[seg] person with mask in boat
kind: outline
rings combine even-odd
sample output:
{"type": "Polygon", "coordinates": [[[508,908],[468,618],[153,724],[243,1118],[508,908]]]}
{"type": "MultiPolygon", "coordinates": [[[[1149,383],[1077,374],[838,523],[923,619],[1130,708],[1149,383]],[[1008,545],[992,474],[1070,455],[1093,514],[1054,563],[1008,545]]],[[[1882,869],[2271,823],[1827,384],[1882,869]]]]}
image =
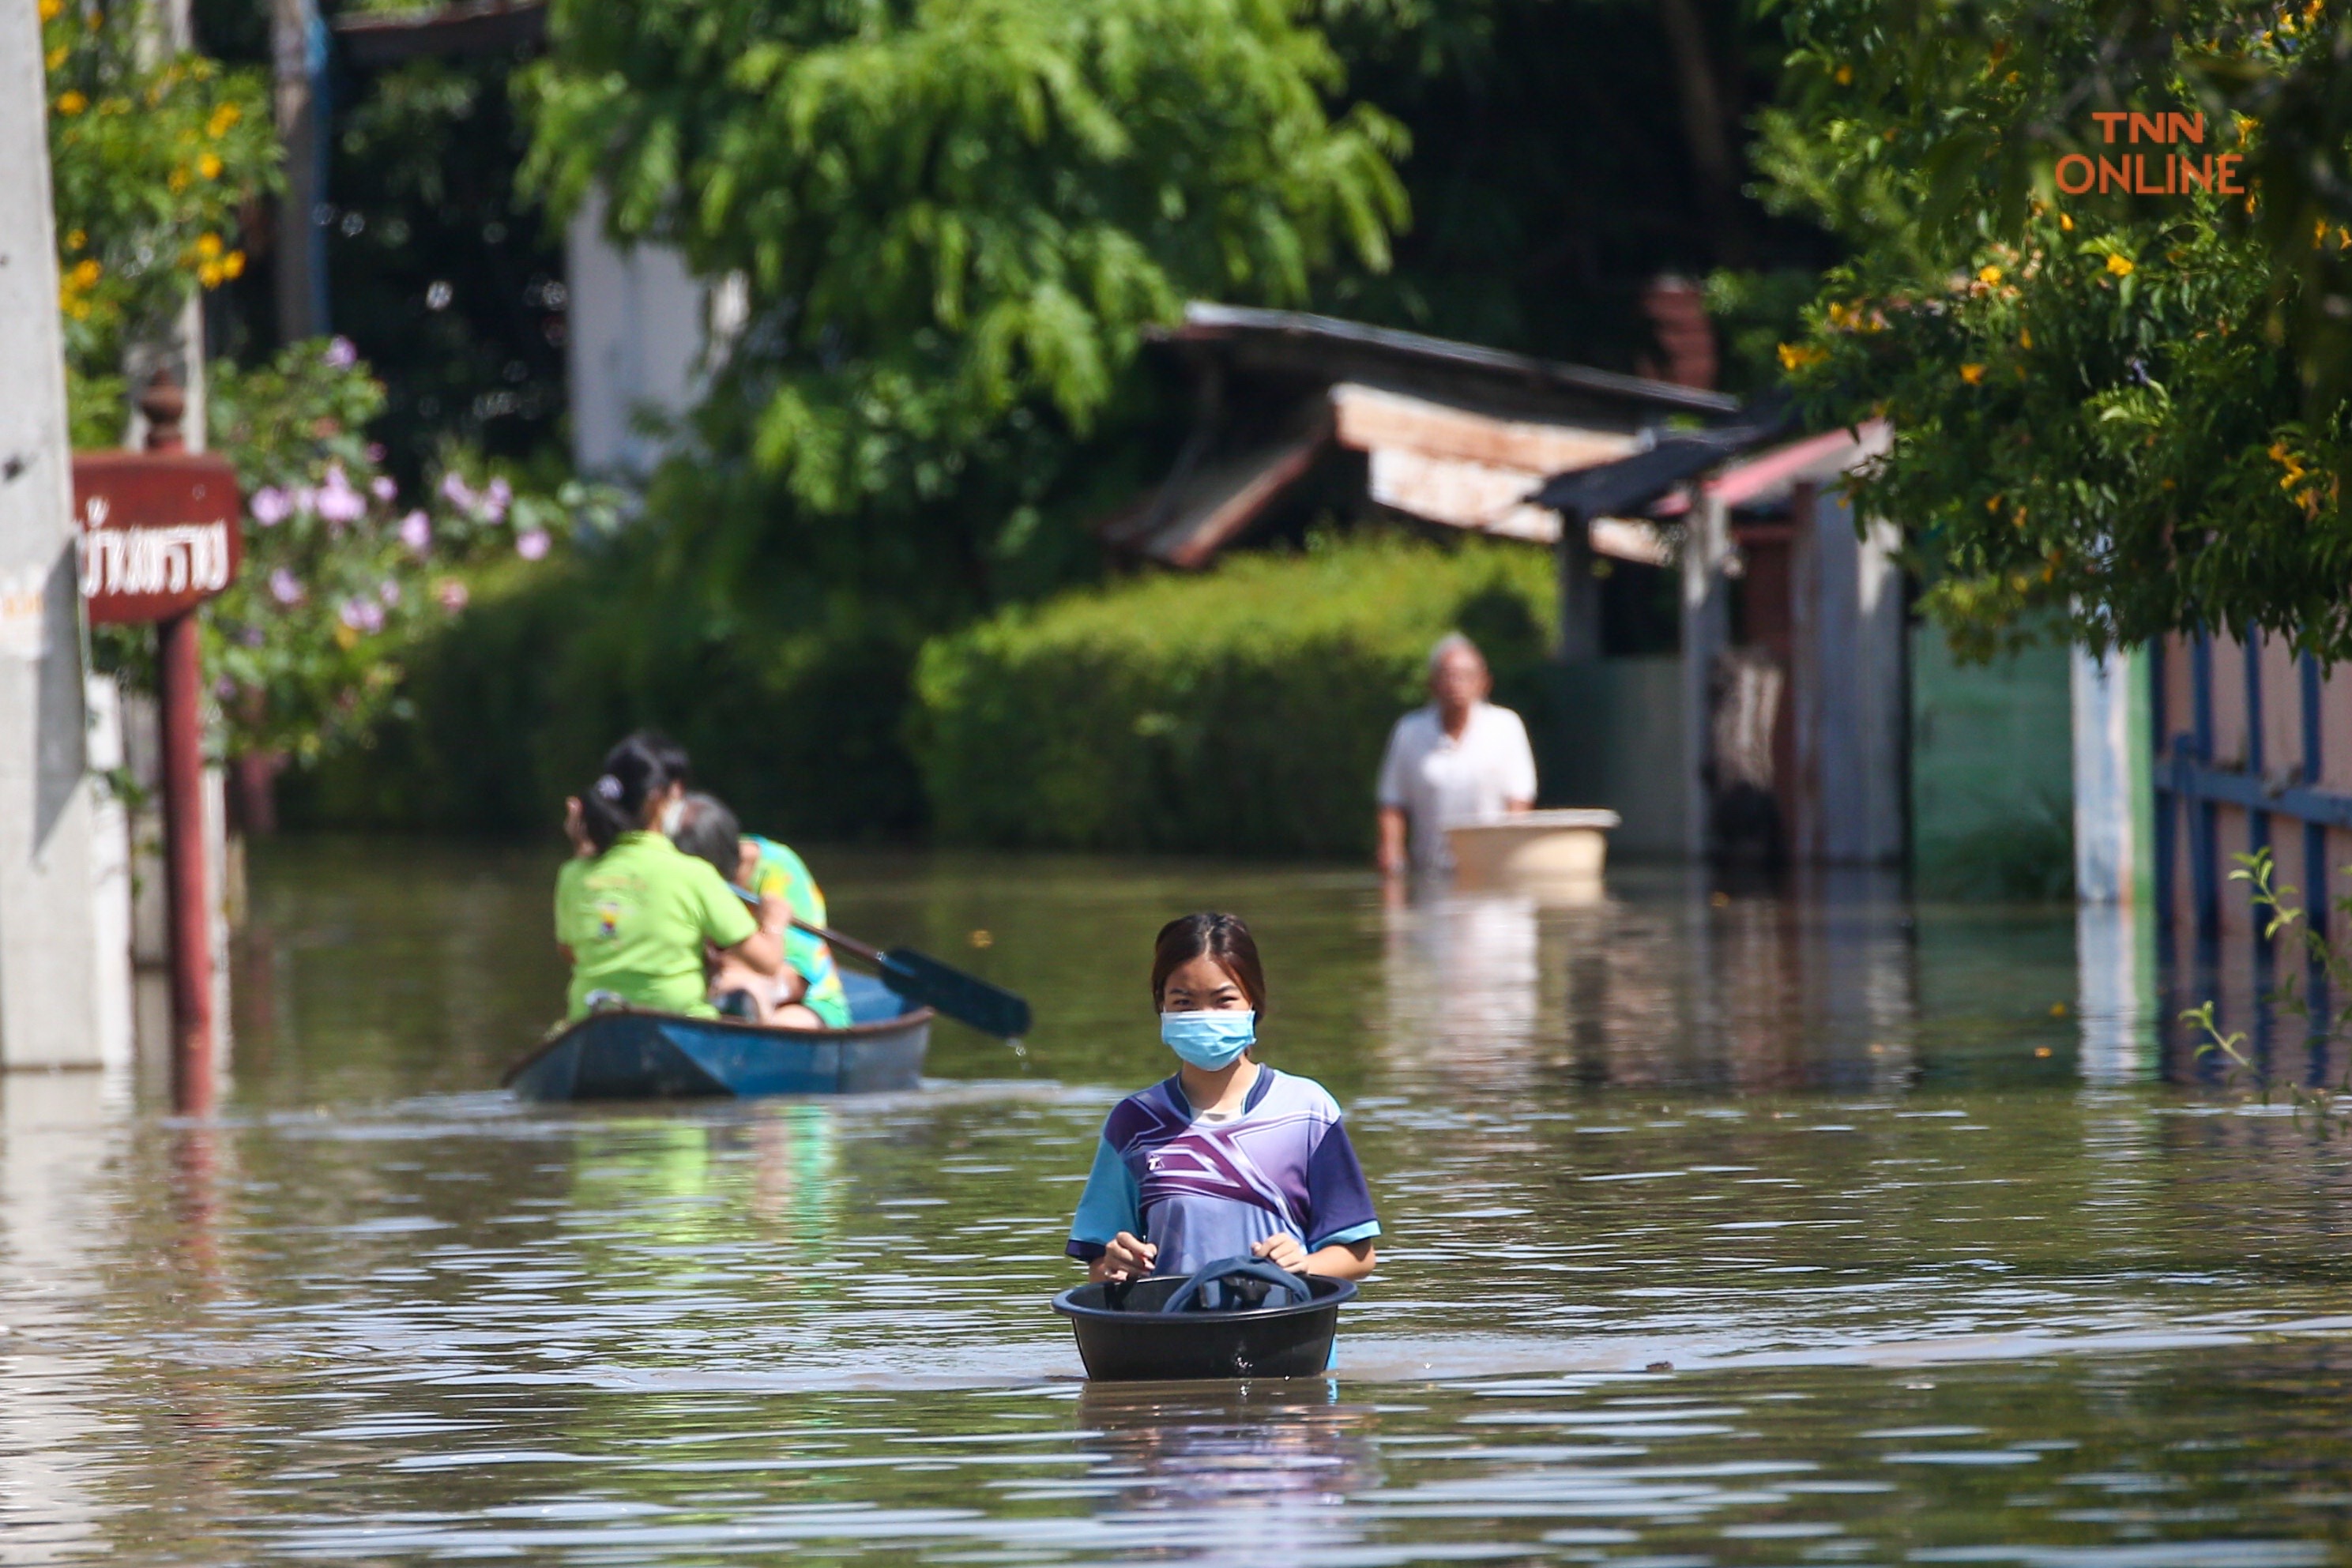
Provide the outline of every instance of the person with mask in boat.
{"type": "Polygon", "coordinates": [[[1066,1251],[1087,1264],[1093,1281],[1188,1273],[1234,1256],[1264,1259],[1290,1272],[1356,1281],[1372,1272],[1380,1222],[1337,1102],[1318,1082],[1258,1063],[1252,1055],[1267,996],[1259,954],[1245,924],[1230,914],[1198,914],[1170,922],[1158,936],[1150,985],[1163,1041],[1181,1060],[1178,1073],[1122,1101],[1107,1118],[1066,1251]]]}
{"type": "Polygon", "coordinates": [[[774,1028],[841,1029],[853,1023],[849,1001],[828,946],[822,938],[790,924],[792,918],[820,928],[829,919],[824,894],[802,857],[778,841],[744,833],[734,812],[716,797],[701,792],[686,793],[672,837],[680,850],[712,865],[748,904],[756,902],[764,925],[770,910],[790,916],[771,930],[780,940],[784,964],[773,975],[762,975],[733,955],[717,955],[709,993],[720,1012],[774,1028]]]}
{"type": "Polygon", "coordinates": [[[641,734],[625,738],[606,756],[602,772],[572,806],[568,821],[584,852],[568,860],[558,874],[554,904],[556,940],[572,970],[567,1017],[577,1019],[604,1006],[616,1005],[701,1017],[718,1016],[707,995],[706,946],[754,975],[773,977],[783,966],[782,931],[789,917],[780,898],[756,915],[708,862],[683,852],[660,831],[666,819],[675,821],[684,791],[676,750],[641,734]]]}

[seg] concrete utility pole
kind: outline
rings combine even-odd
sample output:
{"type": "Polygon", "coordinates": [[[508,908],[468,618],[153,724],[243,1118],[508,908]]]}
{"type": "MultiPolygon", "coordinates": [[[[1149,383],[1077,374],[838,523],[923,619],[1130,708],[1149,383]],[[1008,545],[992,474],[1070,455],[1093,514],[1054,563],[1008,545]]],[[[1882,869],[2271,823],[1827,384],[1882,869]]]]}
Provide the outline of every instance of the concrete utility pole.
{"type": "Polygon", "coordinates": [[[92,860],[91,791],[84,766],[85,695],[50,172],[46,133],[47,94],[37,8],[28,3],[0,6],[0,1067],[97,1066],[100,1044],[98,925],[92,860]]]}

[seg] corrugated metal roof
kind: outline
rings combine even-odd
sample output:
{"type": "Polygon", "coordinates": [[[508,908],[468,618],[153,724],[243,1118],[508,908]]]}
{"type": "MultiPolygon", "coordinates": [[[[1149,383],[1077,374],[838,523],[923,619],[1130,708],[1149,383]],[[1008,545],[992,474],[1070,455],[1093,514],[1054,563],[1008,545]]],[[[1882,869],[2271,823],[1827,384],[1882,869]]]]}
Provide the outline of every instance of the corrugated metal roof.
{"type": "MultiPolygon", "coordinates": [[[[1391,329],[1310,314],[1195,302],[1187,306],[1182,324],[1156,334],[1163,341],[1202,344],[1255,340],[1338,354],[1474,374],[1499,383],[1570,392],[1642,407],[1662,415],[1676,413],[1717,416],[1738,412],[1739,401],[1727,395],[1391,329]]],[[[1333,379],[1364,379],[1339,363],[1332,365],[1333,379]]]]}

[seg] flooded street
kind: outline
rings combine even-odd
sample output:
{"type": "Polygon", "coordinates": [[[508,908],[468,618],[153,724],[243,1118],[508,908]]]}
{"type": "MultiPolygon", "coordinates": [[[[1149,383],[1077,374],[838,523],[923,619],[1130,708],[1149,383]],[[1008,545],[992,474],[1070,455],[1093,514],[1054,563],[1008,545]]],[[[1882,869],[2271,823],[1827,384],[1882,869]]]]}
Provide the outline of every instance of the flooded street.
{"type": "Polygon", "coordinates": [[[415,842],[286,841],[256,856],[253,926],[239,958],[235,1077],[215,1125],[172,1124],[142,1086],[74,1075],[0,1082],[0,1561],[703,1563],[793,1552],[809,1562],[1297,1563],[2015,1563],[2030,1568],[2272,1568],[2352,1560],[2352,1263],[2343,1246],[2352,1148],[2231,1094],[2160,1082],[2149,1024],[2083,992],[2073,908],[1915,907],[1873,879],[1721,900],[1677,870],[1629,868],[1588,908],[1466,899],[1392,910],[1368,873],[1154,862],[814,853],[843,929],[929,950],[1029,996],[1040,1023],[1022,1051],[941,1024],[922,1092],[878,1099],[534,1109],[493,1087],[562,1006],[543,854],[415,842]],[[1088,1386],[1048,1295],[1079,1277],[1060,1249],[1102,1116],[1118,1096],[1167,1072],[1144,984],[1151,934],[1169,915],[1209,905],[1243,913],[1259,934],[1272,992],[1262,1055],[1339,1096],[1385,1222],[1379,1272],[1345,1315],[1333,1377],[1252,1385],[1088,1386]]]}

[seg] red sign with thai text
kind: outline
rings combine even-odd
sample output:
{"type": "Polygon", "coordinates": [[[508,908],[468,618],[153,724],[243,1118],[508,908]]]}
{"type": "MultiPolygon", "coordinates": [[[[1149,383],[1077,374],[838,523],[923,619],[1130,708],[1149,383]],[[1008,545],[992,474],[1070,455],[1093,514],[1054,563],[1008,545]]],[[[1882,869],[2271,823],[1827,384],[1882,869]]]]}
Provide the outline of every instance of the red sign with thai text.
{"type": "Polygon", "coordinates": [[[125,452],[78,453],[73,459],[74,506],[79,530],[79,582],[92,624],[137,623],[169,620],[227,588],[241,563],[240,497],[233,466],[219,456],[182,452],[145,453],[125,452]]]}

